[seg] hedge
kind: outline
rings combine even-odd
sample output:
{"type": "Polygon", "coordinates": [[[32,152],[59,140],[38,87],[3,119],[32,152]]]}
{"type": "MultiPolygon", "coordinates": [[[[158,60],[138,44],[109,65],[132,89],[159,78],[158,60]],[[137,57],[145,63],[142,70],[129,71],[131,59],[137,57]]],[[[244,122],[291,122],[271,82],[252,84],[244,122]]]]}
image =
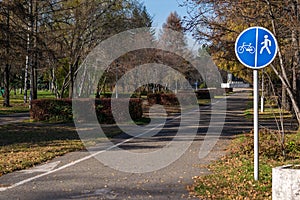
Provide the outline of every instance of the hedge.
{"type": "Polygon", "coordinates": [[[69,99],[41,99],[37,100],[32,100],[32,105],[30,111],[30,118],[36,121],[71,121],[73,117],[72,112],[72,101],[69,99]]]}
{"type": "MultiPolygon", "coordinates": [[[[198,99],[210,99],[211,97],[210,91],[206,89],[200,89],[202,90],[195,91],[197,98],[198,99]]],[[[212,97],[213,99],[213,94],[212,97]]]]}
{"type": "Polygon", "coordinates": [[[172,93],[152,93],[147,95],[147,99],[150,105],[156,104],[165,105],[178,105],[180,104],[179,99],[181,99],[181,103],[185,105],[189,105],[195,103],[194,101],[195,95],[192,93],[187,93],[181,92],[176,94],[172,93]]]}
{"type": "Polygon", "coordinates": [[[149,104],[152,105],[157,104],[161,104],[161,94],[159,93],[150,93],[148,94],[147,95],[147,99],[149,104]]]}
{"type": "Polygon", "coordinates": [[[175,94],[171,93],[172,94],[164,94],[164,93],[160,95],[161,100],[161,104],[164,105],[179,105],[179,102],[175,94]]]}
{"type": "MultiPolygon", "coordinates": [[[[69,121],[73,121],[72,104],[72,100],[68,99],[41,99],[32,101],[32,107],[30,111],[30,116],[32,120],[38,121],[65,122],[69,121]]],[[[97,118],[100,123],[105,123],[110,124],[115,123],[114,117],[111,111],[111,98],[104,98],[102,99],[79,99],[74,102],[77,108],[84,112],[75,112],[74,116],[76,120],[83,121],[88,121],[93,118],[93,113],[96,111],[97,118]],[[79,108],[82,107],[82,109],[79,108]]],[[[141,119],[143,114],[142,107],[142,100],[137,98],[131,98],[129,102],[129,112],[132,119],[135,120],[141,119]]],[[[113,101],[117,101],[115,109],[116,111],[116,117],[119,121],[124,119],[126,108],[120,103],[128,101],[128,99],[113,99],[113,101]]]]}
{"type": "MultiPolygon", "coordinates": [[[[128,102],[128,99],[124,98],[113,99],[109,98],[102,98],[104,99],[97,100],[96,103],[96,111],[98,119],[100,123],[108,123],[110,124],[115,123],[115,117],[119,122],[122,121],[128,121],[128,118],[125,117],[126,112],[128,112],[128,111],[125,107],[124,109],[124,103],[126,106],[126,102],[128,102]],[[116,102],[114,105],[114,107],[115,113],[114,111],[115,116],[113,116],[111,109],[111,102],[112,100],[116,102]]],[[[142,118],[143,114],[142,104],[142,100],[138,98],[130,98],[129,104],[129,113],[132,120],[137,120],[142,118]]]]}

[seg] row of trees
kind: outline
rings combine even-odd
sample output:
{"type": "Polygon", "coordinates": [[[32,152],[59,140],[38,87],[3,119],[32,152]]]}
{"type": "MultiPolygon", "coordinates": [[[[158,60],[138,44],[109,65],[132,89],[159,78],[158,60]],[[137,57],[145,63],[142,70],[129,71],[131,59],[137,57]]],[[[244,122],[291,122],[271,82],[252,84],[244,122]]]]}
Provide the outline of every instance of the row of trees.
{"type": "Polygon", "coordinates": [[[42,1],[34,0],[0,0],[0,86],[4,86],[5,92],[4,106],[10,106],[10,100],[9,96],[11,88],[22,88],[24,93],[24,102],[27,102],[27,90],[30,90],[30,100],[37,98],[37,87],[38,83],[46,82],[48,87],[59,97],[72,96],[74,81],[79,65],[89,52],[102,41],[115,34],[129,29],[141,27],[151,27],[152,20],[145,7],[133,0],[46,0],[42,1]]]}
{"type": "Polygon", "coordinates": [[[278,57],[269,68],[265,68],[264,72],[273,84],[277,95],[282,97],[280,103],[285,108],[291,108],[297,119],[300,124],[300,48],[299,38],[300,34],[300,5],[298,0],[277,1],[269,0],[259,0],[255,1],[249,0],[236,0],[232,1],[226,0],[222,1],[206,0],[185,0],[183,5],[187,7],[189,14],[184,20],[186,29],[194,33],[195,38],[202,41],[206,40],[212,55],[220,68],[232,72],[238,77],[242,77],[250,82],[252,79],[252,71],[244,67],[238,62],[234,54],[234,47],[235,41],[239,33],[250,26],[261,26],[266,27],[273,32],[278,41],[279,47],[278,57]]]}
{"type": "MultiPolygon", "coordinates": [[[[190,81],[189,85],[197,81],[203,81],[203,77],[197,71],[189,62],[182,57],[183,56],[192,60],[199,56],[199,54],[193,54],[188,46],[181,18],[176,12],[171,12],[161,29],[148,28],[139,30],[132,30],[130,40],[136,44],[146,43],[150,46],[158,48],[147,48],[128,52],[115,60],[109,67],[101,78],[98,84],[97,96],[104,92],[106,87],[115,87],[116,81],[122,77],[135,67],[148,64],[148,67],[140,71],[135,71],[136,74],[131,77],[126,76],[126,84],[123,80],[117,89],[125,93],[136,89],[138,93],[142,91],[147,92],[165,91],[170,89],[176,92],[178,89],[186,88],[188,83],[184,81],[186,80],[190,81]],[[154,65],[159,64],[171,67],[177,72],[172,73],[171,70],[165,73],[162,67],[156,70],[155,67],[160,65],[154,65]],[[137,76],[143,75],[143,80],[149,83],[138,88],[139,83],[137,76]],[[157,84],[155,80],[159,80],[163,82],[163,85],[157,84]],[[168,49],[168,51],[159,50],[162,46],[164,49],[168,49]]],[[[82,85],[80,90],[89,90],[87,85],[86,89],[82,85]]],[[[125,45],[129,45],[130,41],[122,41],[125,45]]],[[[79,82],[83,82],[84,78],[79,82]]],[[[110,54],[109,49],[107,54],[110,54]]]]}
{"type": "MultiPolygon", "coordinates": [[[[152,20],[145,7],[133,0],[48,0],[44,1],[30,0],[17,1],[9,0],[1,0],[0,20],[1,30],[0,40],[3,47],[0,51],[0,86],[5,86],[5,97],[4,106],[9,106],[9,95],[11,89],[21,88],[24,93],[24,103],[27,103],[27,90],[30,90],[30,100],[37,98],[37,87],[45,87],[55,93],[57,98],[73,97],[74,83],[80,65],[91,51],[100,43],[110,37],[123,31],[141,27],[148,27],[148,34],[142,35],[143,38],[132,38],[133,42],[142,41],[147,37],[154,43],[167,47],[169,52],[162,51],[155,49],[145,49],[129,52],[114,61],[107,70],[104,76],[100,78],[95,96],[99,96],[108,86],[112,90],[116,85],[116,81],[131,69],[142,64],[153,63],[164,64],[172,67],[183,74],[192,83],[203,79],[189,63],[178,55],[195,56],[190,54],[180,16],[175,12],[170,14],[159,33],[151,27],[152,20]],[[175,37],[172,31],[179,32],[175,37]]],[[[170,74],[166,75],[158,74],[156,75],[168,80],[169,85],[160,85],[152,84],[139,88],[139,90],[150,90],[150,85],[153,90],[160,90],[166,87],[176,89],[183,85],[178,75],[170,74]]],[[[123,90],[130,85],[136,87],[137,83],[122,84],[123,90]]],[[[153,75],[155,70],[148,69],[149,73],[153,75]]]]}

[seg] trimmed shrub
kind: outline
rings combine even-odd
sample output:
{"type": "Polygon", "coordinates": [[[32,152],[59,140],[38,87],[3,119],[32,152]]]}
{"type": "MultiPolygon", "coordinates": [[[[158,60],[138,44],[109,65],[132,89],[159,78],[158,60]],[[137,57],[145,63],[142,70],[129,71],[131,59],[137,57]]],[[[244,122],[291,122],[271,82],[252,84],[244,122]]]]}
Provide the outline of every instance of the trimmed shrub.
{"type": "Polygon", "coordinates": [[[182,105],[180,106],[194,105],[198,104],[197,100],[195,96],[197,96],[194,93],[190,92],[180,92],[176,94],[176,96],[178,100],[178,101],[180,100],[181,102],[178,102],[182,105]]]}
{"type": "Polygon", "coordinates": [[[101,98],[111,98],[112,97],[112,93],[102,93],[100,94],[101,98]]]}
{"type": "MultiPolygon", "coordinates": [[[[138,98],[138,95],[135,93],[131,94],[133,93],[118,93],[118,98],[138,98]]],[[[114,98],[115,96],[115,94],[111,93],[103,93],[100,95],[102,100],[102,98],[114,98]]]]}
{"type": "Polygon", "coordinates": [[[57,121],[55,122],[62,121],[71,121],[73,116],[72,113],[72,101],[69,99],[59,99],[61,100],[55,99],[40,99],[36,100],[32,100],[32,107],[30,111],[30,118],[36,121],[57,121]]]}
{"type": "Polygon", "coordinates": [[[130,98],[129,105],[129,106],[126,110],[125,106],[129,103],[127,98],[119,98],[117,99],[101,99],[99,104],[97,106],[96,113],[97,111],[98,120],[102,123],[115,123],[115,119],[120,122],[129,120],[127,116],[126,118],[126,113],[128,113],[128,109],[129,109],[129,113],[132,120],[136,120],[141,119],[143,114],[142,105],[142,100],[138,98],[130,98]],[[111,101],[113,101],[114,109],[114,116],[113,116],[111,108],[111,101]]]}
{"type": "Polygon", "coordinates": [[[228,92],[232,92],[232,88],[228,88],[224,89],[220,88],[215,88],[217,89],[214,89],[211,91],[214,96],[221,96],[228,92]]]}
{"type": "Polygon", "coordinates": [[[161,94],[159,93],[149,93],[147,96],[148,103],[151,105],[156,104],[161,104],[161,94]]]}
{"type": "Polygon", "coordinates": [[[158,93],[152,94],[152,93],[147,95],[147,99],[150,105],[156,104],[165,105],[180,105],[180,103],[177,97],[181,98],[182,104],[189,105],[198,102],[194,102],[194,96],[192,95],[194,94],[181,92],[176,94],[172,93],[158,93]]]}
{"type": "Polygon", "coordinates": [[[201,90],[195,91],[197,98],[198,99],[210,99],[211,98],[210,91],[207,89],[203,89],[201,90]]]}
{"type": "MultiPolygon", "coordinates": [[[[113,99],[113,101],[117,101],[115,109],[117,117],[112,115],[111,106],[111,98],[104,98],[102,99],[76,99],[73,103],[77,105],[75,106],[80,109],[82,107],[83,112],[75,113],[76,120],[87,122],[94,118],[93,114],[95,111],[99,122],[109,124],[115,123],[114,117],[120,120],[119,121],[123,119],[127,120],[125,117],[126,110],[127,110],[121,102],[125,103],[129,99],[113,99]]],[[[51,121],[55,122],[68,121],[73,121],[72,107],[72,100],[68,99],[41,99],[32,101],[32,107],[30,111],[30,115],[32,120],[39,121],[51,121]]],[[[132,119],[135,120],[141,119],[143,114],[142,107],[142,100],[137,98],[136,99],[132,98],[129,102],[129,112],[132,119]]]]}
{"type": "Polygon", "coordinates": [[[73,105],[77,107],[73,111],[73,116],[77,121],[88,122],[88,121],[92,122],[95,118],[95,116],[94,111],[98,101],[100,100],[96,100],[88,98],[81,98],[79,99],[73,99],[73,105]]]}
{"type": "Polygon", "coordinates": [[[179,105],[179,102],[175,94],[171,93],[172,94],[161,94],[160,96],[162,106],[163,105],[179,105]]]}

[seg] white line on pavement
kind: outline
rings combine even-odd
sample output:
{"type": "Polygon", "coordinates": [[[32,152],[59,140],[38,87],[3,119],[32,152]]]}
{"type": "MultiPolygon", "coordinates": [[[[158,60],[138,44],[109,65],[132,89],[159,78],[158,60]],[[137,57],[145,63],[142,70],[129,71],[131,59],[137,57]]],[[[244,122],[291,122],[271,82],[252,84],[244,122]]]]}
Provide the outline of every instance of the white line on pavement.
{"type": "MultiPolygon", "coordinates": [[[[138,135],[131,138],[127,139],[108,148],[100,151],[98,151],[82,158],[62,166],[56,169],[51,170],[41,174],[28,178],[16,183],[6,187],[1,187],[0,185],[0,192],[2,191],[6,191],[6,190],[15,188],[16,187],[27,183],[37,179],[51,174],[62,170],[75,165],[81,162],[85,161],[98,155],[105,152],[120,146],[123,144],[128,142],[134,139],[142,136],[148,133],[153,130],[165,125],[165,123],[162,123],[138,135]]],[[[180,115],[166,121],[166,123],[169,122],[171,122],[183,116],[181,115],[180,115]]],[[[187,114],[195,112],[200,111],[200,109],[196,109],[187,113],[187,114]]],[[[206,106],[201,109],[207,109],[211,106],[206,106]]]]}

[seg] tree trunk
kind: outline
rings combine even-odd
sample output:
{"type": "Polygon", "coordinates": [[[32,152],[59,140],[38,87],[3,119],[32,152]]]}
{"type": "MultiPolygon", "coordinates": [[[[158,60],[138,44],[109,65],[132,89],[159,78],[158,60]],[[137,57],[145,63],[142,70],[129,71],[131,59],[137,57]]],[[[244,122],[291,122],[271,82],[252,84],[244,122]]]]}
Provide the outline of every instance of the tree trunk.
{"type": "Polygon", "coordinates": [[[53,67],[51,70],[51,77],[50,90],[52,94],[55,94],[56,98],[59,98],[57,85],[56,83],[56,79],[55,70],[53,67]]]}
{"type": "MultiPolygon", "coordinates": [[[[300,60],[300,56],[299,49],[300,48],[299,43],[299,33],[298,29],[294,28],[292,31],[292,45],[294,52],[292,67],[292,89],[293,93],[296,98],[297,102],[297,105],[300,106],[300,98],[298,89],[299,87],[297,73],[299,69],[300,60]]],[[[298,7],[298,0],[294,0],[296,1],[292,1],[291,7],[292,5],[292,11],[294,14],[296,20],[298,21],[300,20],[299,16],[298,7]]],[[[293,19],[291,15],[291,19],[293,22],[293,19]]]]}
{"type": "Polygon", "coordinates": [[[6,64],[4,74],[5,83],[4,88],[5,89],[4,94],[4,99],[3,106],[8,107],[10,107],[10,89],[9,91],[10,83],[10,76],[9,78],[10,72],[10,68],[9,64],[6,64]]]}
{"type": "Polygon", "coordinates": [[[7,19],[6,23],[7,27],[6,44],[6,63],[4,73],[4,91],[5,89],[4,96],[5,97],[4,99],[3,106],[8,107],[10,107],[10,89],[9,91],[10,83],[10,67],[9,63],[10,55],[10,12],[8,6],[7,9],[7,19]]]}
{"type": "Polygon", "coordinates": [[[282,98],[282,108],[285,110],[290,110],[289,101],[287,97],[287,89],[285,85],[282,85],[282,96],[281,94],[282,98]]]}
{"type": "Polygon", "coordinates": [[[75,63],[70,64],[69,69],[70,78],[69,81],[70,79],[69,88],[69,98],[71,99],[73,96],[74,84],[75,72],[78,68],[79,63],[79,59],[81,58],[77,57],[75,63]]]}
{"type": "MultiPolygon", "coordinates": [[[[29,71],[28,73],[29,68],[29,64],[30,48],[30,43],[31,39],[30,38],[30,34],[27,34],[27,52],[25,64],[24,81],[24,104],[27,103],[28,95],[27,97],[28,93],[28,79],[29,71]]],[[[28,31],[30,31],[30,24],[28,24],[28,31]]]]}
{"type": "Polygon", "coordinates": [[[38,59],[39,55],[38,52],[37,43],[38,25],[38,1],[36,0],[34,0],[34,33],[34,63],[33,68],[34,66],[33,75],[34,82],[33,89],[33,99],[37,99],[37,77],[38,59]]]}
{"type": "MultiPolygon", "coordinates": [[[[281,81],[284,86],[286,87],[287,93],[290,99],[295,115],[297,119],[298,125],[300,125],[300,110],[297,102],[296,97],[294,94],[291,86],[285,69],[283,56],[282,56],[280,48],[278,48],[278,54],[281,72],[281,75],[278,71],[271,63],[271,66],[272,68],[275,73],[281,81]]],[[[272,27],[274,36],[276,37],[277,33],[276,35],[277,30],[275,24],[275,18],[272,10],[271,5],[269,0],[265,0],[269,8],[269,12],[271,20],[272,27]]]]}
{"type": "Polygon", "coordinates": [[[24,96],[23,100],[24,98],[24,103],[27,103],[28,96],[27,98],[28,90],[28,86],[27,88],[28,84],[28,62],[27,64],[28,60],[27,61],[28,57],[27,56],[26,61],[26,65],[24,75],[25,79],[24,77],[24,96]]]}
{"type": "Polygon", "coordinates": [[[29,35],[30,40],[29,45],[30,43],[29,49],[30,55],[29,59],[30,73],[30,108],[31,106],[31,101],[35,99],[37,99],[37,94],[36,79],[36,75],[37,55],[37,40],[36,36],[37,32],[37,17],[35,16],[37,11],[37,1],[35,0],[31,0],[30,3],[29,7],[30,19],[30,37],[29,35]]]}
{"type": "Polygon", "coordinates": [[[281,81],[283,85],[285,85],[288,96],[289,95],[292,105],[295,115],[297,119],[298,125],[300,125],[300,110],[297,104],[297,102],[295,97],[291,89],[288,85],[287,81],[283,78],[283,76],[279,74],[278,70],[274,67],[275,66],[271,64],[270,66],[271,66],[274,72],[279,78],[281,81]]]}
{"type": "Polygon", "coordinates": [[[70,77],[69,81],[70,79],[69,88],[69,98],[71,99],[73,96],[74,82],[74,71],[73,71],[74,69],[73,64],[70,64],[69,67],[69,75],[70,77]]]}
{"type": "MultiPolygon", "coordinates": [[[[300,91],[297,91],[296,96],[297,100],[297,104],[300,108],[300,91]]],[[[297,84],[297,88],[300,88],[300,78],[298,77],[296,82],[297,84]]]]}

